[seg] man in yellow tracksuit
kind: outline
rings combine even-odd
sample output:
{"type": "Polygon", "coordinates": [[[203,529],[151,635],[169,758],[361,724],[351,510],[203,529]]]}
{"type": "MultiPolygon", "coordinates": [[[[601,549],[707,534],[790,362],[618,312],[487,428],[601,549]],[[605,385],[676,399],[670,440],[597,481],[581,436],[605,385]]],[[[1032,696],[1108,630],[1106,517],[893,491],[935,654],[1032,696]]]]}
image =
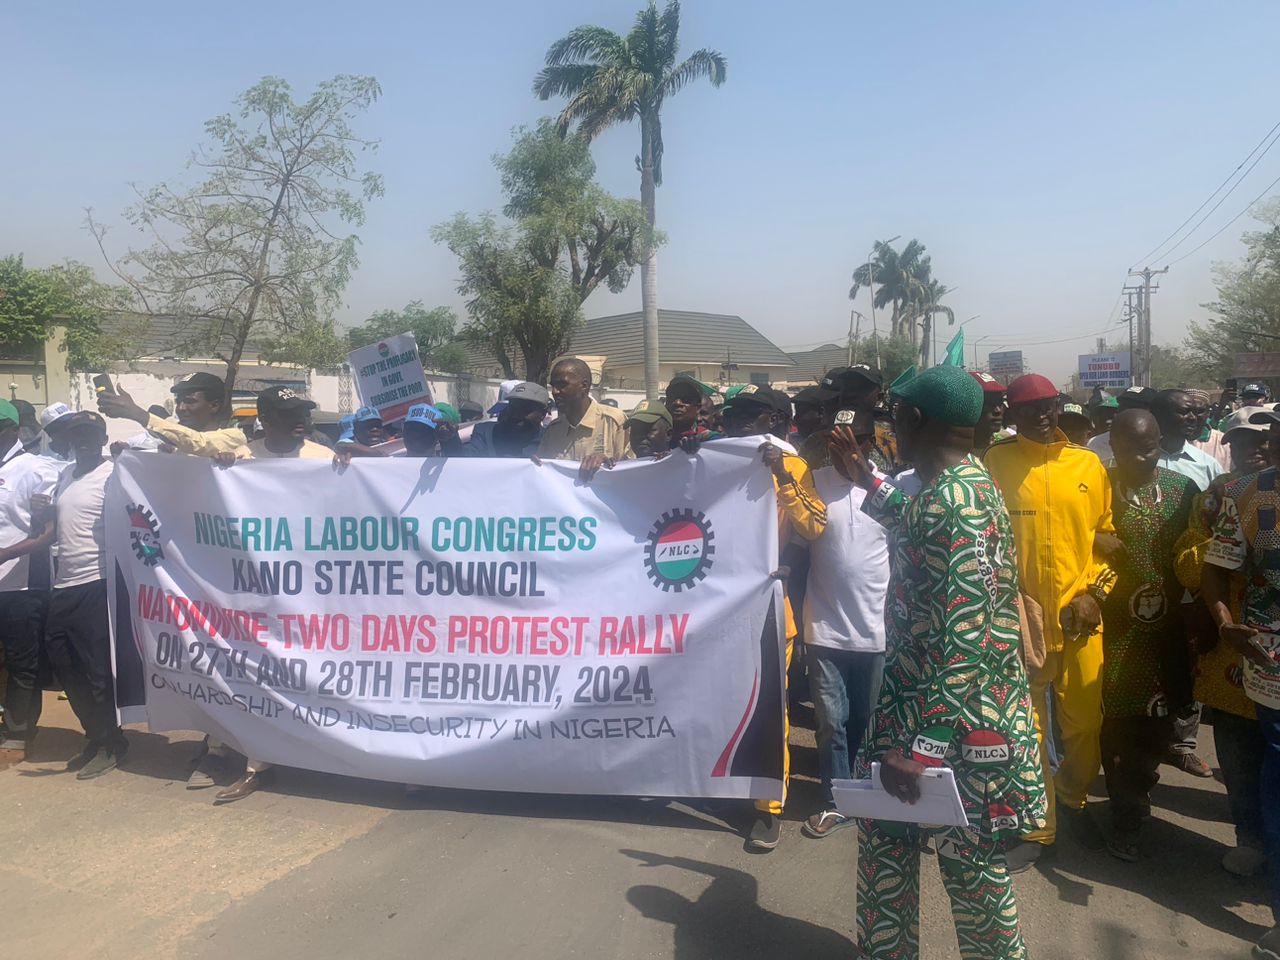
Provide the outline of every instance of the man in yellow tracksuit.
{"type": "Polygon", "coordinates": [[[1088,788],[1100,769],[1102,635],[1100,607],[1116,578],[1098,550],[1110,550],[1114,541],[1110,479],[1100,459],[1092,450],[1069,443],[1057,426],[1058,390],[1048,379],[1031,373],[1010,383],[1007,393],[1010,415],[1018,434],[993,443],[984,456],[987,468],[1000,487],[1013,523],[1026,628],[1028,671],[1041,745],[1041,757],[1049,801],[1046,827],[1009,854],[1010,870],[1027,869],[1055,839],[1059,809],[1076,839],[1087,847],[1101,848],[1103,838],[1085,809],[1088,788]],[[1047,741],[1050,736],[1049,689],[1063,753],[1056,778],[1051,776],[1047,741]]]}
{"type": "MultiPolygon", "coordinates": [[[[762,459],[773,475],[777,497],[780,546],[786,546],[793,531],[806,540],[813,540],[825,530],[827,519],[826,505],[817,493],[808,465],[801,457],[787,453],[779,446],[769,442],[761,447],[762,459]]],[[[783,432],[790,421],[791,404],[788,396],[770,388],[747,384],[724,408],[725,434],[731,437],[766,435],[777,429],[783,432]]],[[[784,801],[761,801],[756,802],[757,815],[747,843],[756,850],[770,850],[776,847],[780,836],[780,819],[784,801]]],[[[786,643],[786,666],[790,666],[797,629],[790,603],[784,592],[784,608],[786,643]]],[[[783,754],[784,797],[786,781],[789,775],[789,750],[785,742],[789,732],[786,720],[784,695],[783,754]]]]}

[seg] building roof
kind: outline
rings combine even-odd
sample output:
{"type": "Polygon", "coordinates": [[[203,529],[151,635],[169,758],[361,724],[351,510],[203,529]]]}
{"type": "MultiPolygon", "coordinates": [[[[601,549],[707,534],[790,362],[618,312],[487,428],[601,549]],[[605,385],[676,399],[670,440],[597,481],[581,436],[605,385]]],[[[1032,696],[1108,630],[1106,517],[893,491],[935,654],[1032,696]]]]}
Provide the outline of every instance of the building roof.
{"type": "Polygon", "coordinates": [[[795,369],[788,372],[791,378],[798,381],[805,377],[816,381],[820,380],[828,370],[848,365],[848,347],[831,344],[826,344],[814,349],[787,354],[795,365],[795,369]]]}
{"type": "MultiPolygon", "coordinates": [[[[779,348],[739,316],[674,310],[659,310],[659,364],[720,364],[731,358],[732,362],[743,366],[790,367],[793,361],[779,348]]],[[[602,355],[607,357],[606,368],[643,364],[643,314],[638,312],[589,319],[572,340],[571,352],[582,355],[602,355]]]]}
{"type": "MultiPolygon", "coordinates": [[[[187,318],[165,315],[125,312],[104,316],[101,325],[105,334],[119,336],[128,342],[129,353],[136,359],[209,360],[229,355],[232,347],[230,334],[217,338],[220,342],[215,343],[211,324],[207,322],[193,322],[187,318]]],[[[242,361],[246,363],[256,363],[260,353],[260,346],[250,340],[245,346],[242,361]]]]}

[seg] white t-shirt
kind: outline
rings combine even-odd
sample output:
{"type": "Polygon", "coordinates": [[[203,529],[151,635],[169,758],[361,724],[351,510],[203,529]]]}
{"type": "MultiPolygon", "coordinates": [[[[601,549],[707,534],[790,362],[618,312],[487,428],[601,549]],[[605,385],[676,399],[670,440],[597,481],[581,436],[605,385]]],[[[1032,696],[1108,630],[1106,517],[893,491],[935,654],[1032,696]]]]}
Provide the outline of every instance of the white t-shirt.
{"type": "MultiPolygon", "coordinates": [[[[0,547],[8,547],[28,539],[31,529],[31,497],[35,495],[53,496],[61,470],[60,466],[50,458],[25,452],[18,443],[0,462],[0,547]]],[[[26,590],[32,585],[31,574],[32,553],[0,565],[0,592],[26,590]]],[[[39,571],[34,585],[47,589],[49,585],[48,570],[39,571]]],[[[48,552],[43,550],[38,556],[40,562],[48,564],[48,552]]]]}
{"type": "Polygon", "coordinates": [[[840,475],[834,467],[826,466],[812,473],[818,494],[827,505],[827,525],[822,535],[810,543],[810,564],[804,608],[805,642],[813,646],[863,652],[885,651],[885,603],[890,574],[887,530],[861,510],[866,493],[840,475]]]}
{"type": "Polygon", "coordinates": [[[58,561],[56,575],[53,585],[55,589],[85,584],[106,578],[105,539],[103,511],[106,485],[114,468],[114,462],[108,459],[88,473],[77,477],[73,466],[62,475],[55,493],[58,561]]]}

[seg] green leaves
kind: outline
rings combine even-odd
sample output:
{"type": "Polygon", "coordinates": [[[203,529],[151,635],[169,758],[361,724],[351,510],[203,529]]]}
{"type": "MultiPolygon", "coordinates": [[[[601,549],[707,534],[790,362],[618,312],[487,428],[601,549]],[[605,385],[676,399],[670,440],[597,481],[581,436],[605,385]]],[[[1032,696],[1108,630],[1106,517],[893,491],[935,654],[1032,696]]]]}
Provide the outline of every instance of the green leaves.
{"type": "Polygon", "coordinates": [[[453,309],[442,305],[427,310],[421,300],[413,300],[401,310],[384,309],[374,314],[361,325],[347,332],[348,349],[353,349],[407,332],[413,332],[424,366],[448,372],[457,372],[466,366],[465,350],[459,356],[456,345],[452,343],[459,319],[453,309]]]}
{"type": "Polygon", "coordinates": [[[107,314],[122,310],[127,304],[127,291],[98,281],[89,266],[73,261],[43,269],[26,269],[21,254],[0,258],[0,339],[6,355],[27,353],[48,339],[52,325],[65,327],[69,366],[75,369],[102,369],[112,360],[136,356],[136,343],[129,343],[128,339],[102,333],[100,321],[107,314]]]}

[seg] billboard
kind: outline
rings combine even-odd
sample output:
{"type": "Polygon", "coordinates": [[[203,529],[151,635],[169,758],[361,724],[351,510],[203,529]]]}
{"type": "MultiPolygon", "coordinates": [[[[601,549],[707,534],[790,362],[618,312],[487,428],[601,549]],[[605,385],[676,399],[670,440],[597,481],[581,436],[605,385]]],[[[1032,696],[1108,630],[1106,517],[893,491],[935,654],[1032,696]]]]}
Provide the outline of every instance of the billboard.
{"type": "Polygon", "coordinates": [[[1129,352],[1078,355],[1079,384],[1081,388],[1090,389],[1097,387],[1105,389],[1123,389],[1132,385],[1132,378],[1129,352]]]}
{"type": "Polygon", "coordinates": [[[1022,375],[1024,371],[1022,350],[991,352],[988,357],[988,371],[991,376],[1005,384],[1022,375]]]}

